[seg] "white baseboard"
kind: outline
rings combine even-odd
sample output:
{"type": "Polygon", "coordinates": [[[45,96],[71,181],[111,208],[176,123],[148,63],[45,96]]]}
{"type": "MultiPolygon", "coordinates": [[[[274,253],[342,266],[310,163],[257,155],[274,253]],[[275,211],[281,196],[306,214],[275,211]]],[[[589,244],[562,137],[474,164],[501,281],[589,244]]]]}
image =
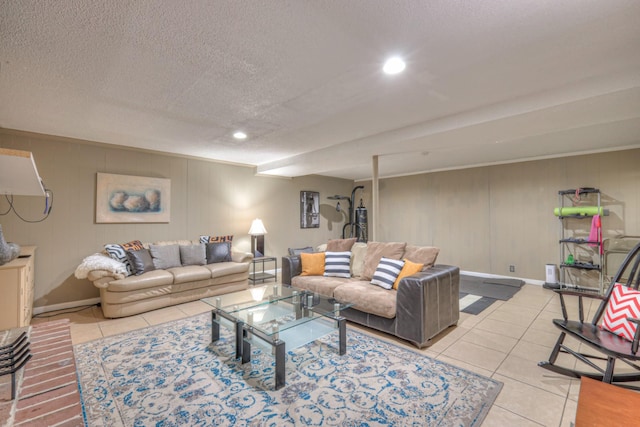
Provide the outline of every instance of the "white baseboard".
{"type": "Polygon", "coordinates": [[[79,301],[75,301],[45,306],[38,307],[34,307],[33,312],[34,315],[50,312],[69,309],[82,307],[85,306],[97,305],[101,301],[99,297],[95,297],[97,298],[93,298],[79,301]]]}
{"type": "Polygon", "coordinates": [[[542,286],[546,281],[526,278],[515,277],[511,276],[507,276],[492,274],[483,273],[471,271],[462,271],[461,269],[460,273],[472,276],[488,278],[516,279],[521,280],[528,284],[532,284],[542,286]]]}

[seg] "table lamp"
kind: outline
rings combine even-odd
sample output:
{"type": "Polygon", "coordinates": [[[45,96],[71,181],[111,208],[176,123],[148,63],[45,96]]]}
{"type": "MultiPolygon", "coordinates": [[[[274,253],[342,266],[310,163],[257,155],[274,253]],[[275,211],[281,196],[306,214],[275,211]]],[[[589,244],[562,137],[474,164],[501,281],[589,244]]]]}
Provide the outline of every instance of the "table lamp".
{"type": "Polygon", "coordinates": [[[255,257],[264,257],[264,236],[267,232],[261,219],[254,219],[249,230],[248,234],[252,236],[251,241],[251,250],[255,257]]]}

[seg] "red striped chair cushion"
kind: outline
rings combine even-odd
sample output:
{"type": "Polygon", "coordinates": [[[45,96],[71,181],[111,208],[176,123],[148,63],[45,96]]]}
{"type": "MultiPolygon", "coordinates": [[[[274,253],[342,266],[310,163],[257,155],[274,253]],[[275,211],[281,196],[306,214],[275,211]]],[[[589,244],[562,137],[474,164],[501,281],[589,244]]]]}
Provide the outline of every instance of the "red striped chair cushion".
{"type": "Polygon", "coordinates": [[[640,318],[640,292],[636,290],[630,289],[620,283],[615,284],[604,315],[602,323],[603,328],[629,340],[632,341],[636,330],[636,324],[627,321],[627,317],[636,318],[640,318]]]}

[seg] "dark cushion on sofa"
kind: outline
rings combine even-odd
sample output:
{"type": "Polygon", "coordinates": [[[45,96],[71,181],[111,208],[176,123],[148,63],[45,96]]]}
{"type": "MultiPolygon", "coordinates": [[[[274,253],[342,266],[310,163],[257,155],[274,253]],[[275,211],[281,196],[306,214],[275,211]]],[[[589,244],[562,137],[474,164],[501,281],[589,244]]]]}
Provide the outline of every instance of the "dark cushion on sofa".
{"type": "Polygon", "coordinates": [[[232,260],[231,255],[231,242],[223,242],[219,243],[206,243],[206,254],[207,264],[217,263],[222,262],[229,262],[232,260]]]}
{"type": "Polygon", "coordinates": [[[132,267],[134,275],[140,275],[146,272],[155,270],[153,260],[148,249],[142,249],[138,250],[127,250],[127,257],[132,267]]]}
{"type": "Polygon", "coordinates": [[[308,246],[307,247],[299,248],[288,248],[288,252],[290,256],[294,256],[299,255],[302,253],[313,253],[314,251],[313,247],[308,246]]]}

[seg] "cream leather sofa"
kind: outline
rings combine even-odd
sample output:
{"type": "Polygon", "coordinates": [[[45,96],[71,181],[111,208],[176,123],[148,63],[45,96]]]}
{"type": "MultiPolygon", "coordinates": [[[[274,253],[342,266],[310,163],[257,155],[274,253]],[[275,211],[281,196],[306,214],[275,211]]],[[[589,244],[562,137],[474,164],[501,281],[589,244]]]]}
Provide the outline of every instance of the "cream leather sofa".
{"type": "MultiPolygon", "coordinates": [[[[85,276],[100,290],[101,306],[105,317],[112,318],[128,316],[160,308],[196,300],[207,297],[248,289],[249,269],[253,255],[249,253],[239,252],[231,250],[231,260],[201,265],[190,265],[147,271],[139,275],[129,275],[107,255],[103,253],[87,257],[76,271],[76,277],[81,278],[85,276]],[[86,263],[89,258],[99,262],[86,263]]],[[[157,242],[153,244],[158,246],[181,245],[198,245],[199,241],[182,240],[157,242]]],[[[148,249],[152,245],[145,243],[144,247],[148,249]]]]}

